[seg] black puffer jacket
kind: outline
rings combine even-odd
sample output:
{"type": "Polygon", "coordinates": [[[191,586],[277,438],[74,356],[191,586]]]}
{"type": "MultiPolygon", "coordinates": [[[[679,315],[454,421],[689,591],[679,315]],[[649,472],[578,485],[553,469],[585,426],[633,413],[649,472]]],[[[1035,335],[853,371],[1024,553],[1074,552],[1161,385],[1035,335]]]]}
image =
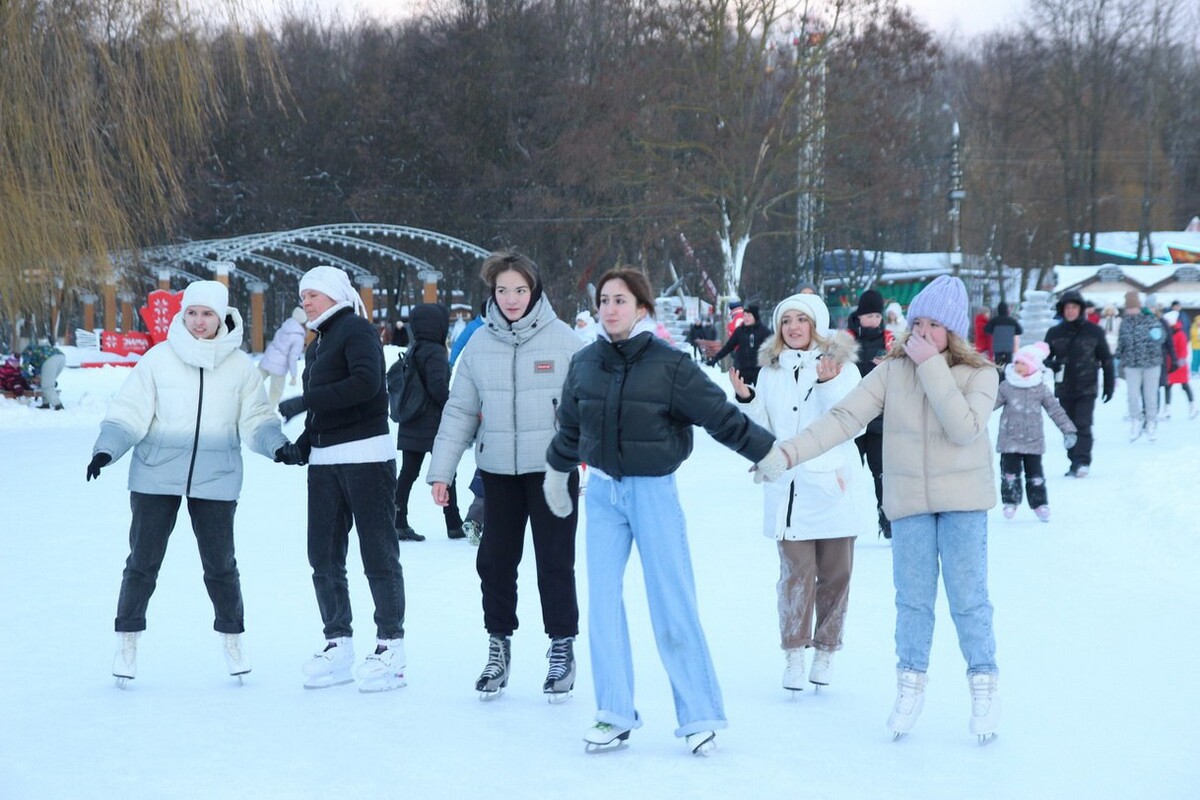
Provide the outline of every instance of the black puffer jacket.
{"type": "Polygon", "coordinates": [[[756,321],[754,325],[742,325],[735,328],[733,333],[719,351],[709,360],[713,364],[732,352],[734,366],[741,372],[748,372],[752,374],[757,374],[758,366],[758,350],[772,335],[772,330],[762,323],[756,321]]]}
{"type": "Polygon", "coordinates": [[[546,452],[549,465],[558,471],[569,471],[582,461],[617,479],[627,476],[661,476],[673,473],[692,451],[693,443],[692,425],[700,425],[719,442],[756,463],[767,455],[776,437],[752,421],[728,401],[726,395],[689,357],[658,339],[650,332],[642,332],[630,339],[614,343],[602,338],[574,355],[564,386],[559,414],[559,430],[546,452]]]}
{"type": "Polygon", "coordinates": [[[307,411],[304,432],[297,442],[304,449],[329,446],[388,434],[388,399],[385,378],[383,350],[376,330],[368,321],[355,315],[353,308],[343,308],[320,324],[316,338],[306,349],[303,394],[307,411]]]}
{"type": "Polygon", "coordinates": [[[420,452],[431,452],[441,419],[442,412],[449,395],[450,373],[446,343],[449,329],[449,313],[445,306],[438,304],[421,304],[413,307],[407,326],[412,340],[407,355],[412,362],[428,400],[425,409],[420,416],[400,425],[397,436],[397,449],[420,452]]]}
{"type": "MultiPolygon", "coordinates": [[[[1103,370],[1103,392],[1106,397],[1112,397],[1115,379],[1113,360],[1102,327],[1088,321],[1082,315],[1072,322],[1063,321],[1048,330],[1044,339],[1051,351],[1044,364],[1056,373],[1055,393],[1057,397],[1096,396],[1098,387],[1097,372],[1103,370]],[[1062,381],[1056,380],[1061,368],[1062,381]]],[[[1083,305],[1081,299],[1079,303],[1082,310],[1083,305]]]]}

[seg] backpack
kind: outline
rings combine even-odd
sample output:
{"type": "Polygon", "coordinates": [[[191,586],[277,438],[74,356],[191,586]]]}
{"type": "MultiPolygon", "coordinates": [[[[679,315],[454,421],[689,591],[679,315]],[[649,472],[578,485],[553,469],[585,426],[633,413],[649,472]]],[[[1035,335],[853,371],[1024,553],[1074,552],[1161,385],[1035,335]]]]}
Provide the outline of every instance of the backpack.
{"type": "Polygon", "coordinates": [[[402,353],[388,370],[386,374],[386,383],[389,401],[389,416],[392,421],[402,424],[409,422],[418,417],[424,412],[428,402],[428,398],[419,373],[416,369],[411,348],[408,354],[402,353]]]}

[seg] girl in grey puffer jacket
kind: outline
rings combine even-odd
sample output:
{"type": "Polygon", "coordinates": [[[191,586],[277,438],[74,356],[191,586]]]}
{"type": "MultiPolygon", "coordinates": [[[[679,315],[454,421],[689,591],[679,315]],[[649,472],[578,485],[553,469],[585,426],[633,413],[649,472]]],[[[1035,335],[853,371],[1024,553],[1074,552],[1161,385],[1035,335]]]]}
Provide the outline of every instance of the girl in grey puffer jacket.
{"type": "Polygon", "coordinates": [[[1020,349],[1005,370],[1005,380],[999,384],[995,408],[1003,407],[997,440],[997,450],[1001,455],[1001,496],[1005,518],[1012,518],[1022,498],[1021,477],[1024,469],[1026,494],[1030,506],[1042,522],[1048,522],[1050,514],[1042,461],[1045,450],[1042,416],[1043,408],[1065,436],[1064,444],[1067,449],[1073,447],[1077,429],[1045,380],[1043,362],[1050,348],[1042,341],[1020,349]]]}

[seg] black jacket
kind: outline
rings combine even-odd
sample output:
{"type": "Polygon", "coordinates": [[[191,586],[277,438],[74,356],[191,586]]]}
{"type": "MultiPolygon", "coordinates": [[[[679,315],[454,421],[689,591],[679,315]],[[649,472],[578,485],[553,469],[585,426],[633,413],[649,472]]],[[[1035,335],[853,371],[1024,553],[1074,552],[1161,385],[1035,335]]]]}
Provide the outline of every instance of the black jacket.
{"type": "Polygon", "coordinates": [[[324,447],[388,434],[388,399],[385,378],[383,350],[376,329],[366,320],[357,316],[352,308],[343,308],[321,323],[316,338],[306,349],[303,382],[303,395],[307,409],[304,432],[297,442],[306,451],[312,447],[324,447]]]}
{"type": "Polygon", "coordinates": [[[602,338],[577,353],[572,360],[563,389],[558,432],[546,452],[550,467],[565,472],[584,462],[617,479],[627,476],[662,476],[674,472],[693,450],[692,425],[701,425],[717,441],[756,463],[767,455],[774,443],[775,436],[749,419],[728,400],[725,393],[689,357],[658,339],[649,331],[614,344],[602,338]]]}
{"type": "Polygon", "coordinates": [[[1113,359],[1102,328],[1088,321],[1082,315],[1072,322],[1063,321],[1048,330],[1044,339],[1051,351],[1045,360],[1045,365],[1056,373],[1055,393],[1057,397],[1097,396],[1097,370],[1103,370],[1103,394],[1111,398],[1115,379],[1113,359]],[[1062,369],[1062,381],[1057,381],[1058,371],[1062,369]]]}
{"type": "Polygon", "coordinates": [[[772,333],[770,328],[759,321],[751,326],[742,325],[737,327],[721,349],[709,360],[713,364],[732,352],[734,365],[740,372],[749,371],[755,375],[759,369],[758,354],[759,347],[769,339],[772,333]]]}
{"type": "Polygon", "coordinates": [[[397,436],[397,449],[420,452],[431,452],[441,419],[442,412],[449,395],[450,373],[446,344],[449,328],[449,313],[445,306],[438,304],[421,304],[413,307],[407,327],[413,340],[406,355],[412,362],[428,400],[424,412],[414,419],[400,425],[397,436]]]}

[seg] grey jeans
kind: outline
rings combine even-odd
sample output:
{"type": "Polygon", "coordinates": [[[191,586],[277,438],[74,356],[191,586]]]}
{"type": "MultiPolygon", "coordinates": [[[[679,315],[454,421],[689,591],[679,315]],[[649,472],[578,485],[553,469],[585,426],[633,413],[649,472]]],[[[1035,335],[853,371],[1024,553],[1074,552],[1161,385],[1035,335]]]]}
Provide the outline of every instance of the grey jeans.
{"type": "Polygon", "coordinates": [[[1145,367],[1127,367],[1123,369],[1127,387],[1128,412],[1131,420],[1156,421],[1158,412],[1158,394],[1161,366],[1145,367]]]}

